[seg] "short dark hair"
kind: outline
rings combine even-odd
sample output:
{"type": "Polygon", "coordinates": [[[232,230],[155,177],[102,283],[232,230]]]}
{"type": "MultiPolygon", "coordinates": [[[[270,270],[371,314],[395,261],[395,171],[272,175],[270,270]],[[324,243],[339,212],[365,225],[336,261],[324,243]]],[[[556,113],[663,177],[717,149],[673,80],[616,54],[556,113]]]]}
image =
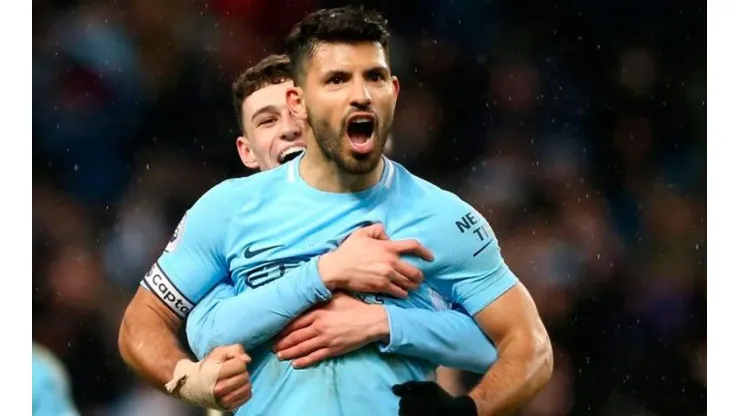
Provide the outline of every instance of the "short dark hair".
{"type": "Polygon", "coordinates": [[[292,80],[291,69],[289,58],[285,55],[270,55],[262,60],[239,75],[232,85],[232,95],[233,103],[239,125],[240,131],[245,134],[244,123],[242,116],[242,106],[245,99],[258,90],[270,85],[278,84],[292,80]]]}
{"type": "Polygon", "coordinates": [[[290,59],[293,79],[298,84],[302,84],[305,79],[305,61],[311,57],[319,43],[344,43],[377,42],[383,47],[387,57],[389,57],[389,39],[390,35],[387,25],[387,21],[376,11],[366,10],[362,7],[345,6],[340,8],[322,9],[308,15],[301,21],[295,25],[286,39],[286,52],[290,59]]]}

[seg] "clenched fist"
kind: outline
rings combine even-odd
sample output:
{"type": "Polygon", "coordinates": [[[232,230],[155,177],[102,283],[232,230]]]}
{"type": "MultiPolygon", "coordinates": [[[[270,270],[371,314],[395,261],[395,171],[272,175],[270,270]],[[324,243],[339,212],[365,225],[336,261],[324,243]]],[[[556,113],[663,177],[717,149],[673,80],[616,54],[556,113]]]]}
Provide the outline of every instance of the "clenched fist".
{"type": "Polygon", "coordinates": [[[230,411],[235,409],[247,402],[251,397],[252,393],[251,389],[252,387],[250,377],[247,371],[247,365],[252,359],[246,354],[242,345],[234,344],[235,345],[217,347],[203,359],[203,363],[208,362],[213,362],[221,365],[216,384],[213,389],[213,395],[218,405],[225,409],[230,411]]]}

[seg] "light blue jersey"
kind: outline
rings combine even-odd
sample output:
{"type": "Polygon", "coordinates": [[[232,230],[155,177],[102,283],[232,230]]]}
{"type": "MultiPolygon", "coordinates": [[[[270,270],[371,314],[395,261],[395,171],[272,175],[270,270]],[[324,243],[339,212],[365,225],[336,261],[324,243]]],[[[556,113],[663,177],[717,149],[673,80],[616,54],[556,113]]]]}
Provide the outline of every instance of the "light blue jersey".
{"type": "MultiPolygon", "coordinates": [[[[436,260],[428,262],[412,257],[405,259],[423,270],[425,280],[419,289],[403,300],[375,294],[359,295],[365,301],[385,304],[392,323],[404,320],[398,312],[412,308],[436,311],[457,303],[473,316],[518,282],[503,261],[498,244],[490,227],[482,216],[457,197],[411,174],[398,164],[384,158],[384,171],[379,183],[367,190],[351,194],[326,193],[308,186],[297,173],[301,157],[281,167],[245,178],[226,181],[210,190],[188,212],[167,248],[142,283],[156,294],[181,317],[185,317],[204,296],[225,279],[233,285],[232,300],[204,304],[203,325],[209,329],[212,346],[229,344],[233,339],[250,340],[256,347],[248,349],[253,360],[250,366],[254,393],[252,399],[238,411],[238,415],[375,415],[398,414],[398,399],[389,388],[394,384],[412,380],[432,379],[436,365],[427,359],[387,353],[376,346],[368,346],[352,353],[325,361],[308,369],[294,370],[289,363],[278,361],[267,341],[290,321],[315,304],[330,299],[331,294],[322,283],[317,268],[317,256],[336,248],[353,230],[374,223],[382,223],[392,240],[414,238],[431,250],[436,260]]],[[[403,345],[406,338],[413,335],[397,331],[389,346],[403,345]]],[[[210,296],[223,296],[222,288],[210,296]]],[[[200,345],[202,355],[209,348],[200,345]]]]}
{"type": "Polygon", "coordinates": [[[37,416],[73,416],[78,415],[71,398],[66,373],[61,363],[46,349],[34,343],[32,353],[32,415],[37,416]]]}

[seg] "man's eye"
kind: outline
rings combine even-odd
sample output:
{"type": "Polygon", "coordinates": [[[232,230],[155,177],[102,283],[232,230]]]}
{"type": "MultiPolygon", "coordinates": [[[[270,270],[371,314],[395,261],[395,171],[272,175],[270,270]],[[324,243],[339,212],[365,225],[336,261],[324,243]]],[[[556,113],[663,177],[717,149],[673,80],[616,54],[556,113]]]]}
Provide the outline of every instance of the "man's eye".
{"type": "Polygon", "coordinates": [[[273,117],[262,120],[258,124],[258,126],[266,126],[272,124],[277,121],[277,119],[273,117]]]}

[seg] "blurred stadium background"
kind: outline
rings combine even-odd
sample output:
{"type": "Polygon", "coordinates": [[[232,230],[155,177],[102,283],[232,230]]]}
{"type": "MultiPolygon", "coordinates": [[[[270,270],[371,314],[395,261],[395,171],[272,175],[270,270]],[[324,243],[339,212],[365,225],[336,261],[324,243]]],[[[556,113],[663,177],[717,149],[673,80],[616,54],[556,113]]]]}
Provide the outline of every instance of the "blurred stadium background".
{"type": "MultiPolygon", "coordinates": [[[[550,385],[522,414],[527,415],[692,415],[706,413],[706,10],[704,2],[656,0],[553,1],[408,0],[363,2],[386,13],[393,30],[392,65],[402,84],[390,155],[418,174],[459,194],[486,215],[499,237],[508,263],[531,290],[550,331],[556,355],[556,370],[550,385]]],[[[349,3],[317,0],[159,0],[101,1],[33,1],[33,337],[58,355],[69,371],[77,407],[86,415],[160,415],[201,414],[144,386],[122,364],[115,342],[123,309],[187,207],[210,186],[228,177],[247,175],[234,150],[237,125],[230,101],[230,83],[236,74],[269,53],[280,51],[284,35],[307,11],[349,3]]]]}

